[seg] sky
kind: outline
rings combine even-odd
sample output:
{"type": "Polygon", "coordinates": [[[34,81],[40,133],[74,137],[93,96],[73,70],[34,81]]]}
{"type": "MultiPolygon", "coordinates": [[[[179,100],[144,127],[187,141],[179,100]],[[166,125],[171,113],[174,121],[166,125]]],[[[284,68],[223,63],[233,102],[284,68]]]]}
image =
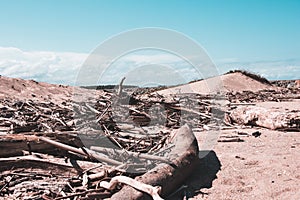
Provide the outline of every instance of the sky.
{"type": "MultiPolygon", "coordinates": [[[[78,72],[89,55],[102,43],[108,39],[125,31],[147,27],[157,27],[177,31],[192,39],[202,46],[221,73],[225,72],[231,69],[245,69],[262,75],[270,79],[300,79],[300,0],[187,0],[82,0],[0,0],[0,75],[32,79],[54,83],[74,84],[78,72]]],[[[176,69],[180,69],[180,61],[174,58],[176,69]]],[[[119,63],[125,67],[133,63],[128,62],[119,63]]],[[[119,79],[121,75],[116,74],[110,79],[119,79]]],[[[138,54],[139,59],[144,56],[144,52],[138,54]]],[[[187,79],[195,79],[199,77],[187,76],[187,79]]],[[[173,59],[171,55],[165,56],[173,59]]],[[[138,64],[135,60],[131,62],[138,64]]]]}

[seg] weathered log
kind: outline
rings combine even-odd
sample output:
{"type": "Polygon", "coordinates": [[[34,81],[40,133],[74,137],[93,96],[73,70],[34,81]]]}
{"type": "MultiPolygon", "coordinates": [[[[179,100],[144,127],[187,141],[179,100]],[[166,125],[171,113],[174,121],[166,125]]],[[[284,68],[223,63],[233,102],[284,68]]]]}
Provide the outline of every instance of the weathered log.
{"type": "Polygon", "coordinates": [[[268,109],[256,106],[248,106],[246,107],[239,107],[233,110],[230,115],[231,120],[239,124],[246,125],[260,126],[274,130],[277,129],[283,129],[287,130],[289,129],[293,130],[300,129],[300,112],[285,111],[281,111],[274,109],[268,109]]]}
{"type": "Polygon", "coordinates": [[[85,145],[89,146],[92,145],[98,145],[103,139],[103,143],[109,141],[104,135],[102,131],[90,131],[88,137],[83,134],[79,134],[74,131],[65,131],[63,132],[51,132],[47,133],[35,132],[30,132],[19,134],[5,134],[0,136],[0,157],[18,156],[23,155],[23,150],[38,152],[43,153],[55,154],[59,154],[58,149],[53,147],[53,145],[44,142],[38,141],[38,136],[42,136],[49,137],[57,141],[62,141],[66,144],[79,147],[82,147],[83,145],[80,139],[84,139],[85,145]],[[93,136],[97,136],[97,140],[93,139],[92,135],[93,136]]]}
{"type": "Polygon", "coordinates": [[[79,143],[80,141],[79,139],[74,132],[67,132],[47,133],[31,132],[27,132],[29,133],[17,134],[11,134],[1,135],[0,140],[0,146],[1,150],[0,153],[0,157],[18,156],[23,155],[23,150],[45,153],[52,153],[57,151],[52,145],[40,142],[38,140],[37,136],[42,135],[49,137],[53,137],[57,139],[62,141],[66,141],[69,144],[79,143]]]}
{"type": "MultiPolygon", "coordinates": [[[[169,194],[176,190],[188,176],[192,173],[195,166],[199,151],[197,141],[190,128],[186,125],[177,130],[173,139],[172,144],[175,145],[171,152],[168,156],[171,161],[170,163],[161,164],[157,166],[143,175],[136,178],[136,180],[149,185],[161,187],[160,196],[165,197],[169,194]]],[[[152,199],[149,195],[135,189],[131,187],[126,185],[118,192],[111,197],[112,200],[127,199],[152,199]]]]}

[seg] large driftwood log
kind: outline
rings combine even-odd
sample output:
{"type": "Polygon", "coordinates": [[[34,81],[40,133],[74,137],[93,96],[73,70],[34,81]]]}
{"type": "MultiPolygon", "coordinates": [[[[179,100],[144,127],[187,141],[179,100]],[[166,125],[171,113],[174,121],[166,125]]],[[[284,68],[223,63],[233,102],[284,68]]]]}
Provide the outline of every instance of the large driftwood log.
{"type": "Polygon", "coordinates": [[[295,130],[299,130],[300,128],[300,112],[286,111],[281,111],[273,109],[268,109],[256,106],[248,106],[246,107],[239,107],[233,110],[230,115],[231,120],[239,124],[259,126],[267,128],[274,130],[276,129],[295,130]]]}
{"type": "Polygon", "coordinates": [[[91,135],[87,136],[73,131],[65,131],[63,132],[54,132],[48,133],[34,132],[30,132],[19,134],[6,134],[0,135],[0,157],[21,156],[24,150],[29,151],[44,153],[57,155],[60,154],[64,155],[63,152],[59,152],[59,148],[53,148],[53,145],[44,142],[38,141],[38,136],[43,136],[51,138],[57,141],[62,141],[66,144],[79,147],[83,146],[81,139],[84,139],[85,145],[89,146],[94,145],[102,144],[103,143],[107,143],[108,140],[101,131],[88,132],[91,135]],[[97,136],[97,140],[93,139],[95,137],[90,136],[97,136]]]}
{"type": "MultiPolygon", "coordinates": [[[[136,180],[149,185],[161,187],[160,196],[165,197],[172,192],[178,188],[187,177],[192,173],[195,166],[199,151],[197,141],[194,136],[190,128],[186,124],[178,130],[176,130],[175,135],[172,142],[175,145],[174,148],[168,156],[171,161],[171,163],[166,164],[166,163],[158,165],[158,166],[141,176],[137,177],[136,180]]],[[[111,197],[112,200],[129,199],[151,199],[151,196],[126,185],[118,192],[111,197]]]]}

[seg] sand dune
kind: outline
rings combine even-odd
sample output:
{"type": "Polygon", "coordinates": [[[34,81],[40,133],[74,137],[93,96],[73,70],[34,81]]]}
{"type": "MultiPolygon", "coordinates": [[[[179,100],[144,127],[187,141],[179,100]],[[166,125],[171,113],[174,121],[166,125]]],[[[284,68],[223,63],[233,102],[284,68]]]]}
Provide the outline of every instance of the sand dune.
{"type": "Polygon", "coordinates": [[[250,77],[240,72],[231,73],[219,76],[187,84],[169,88],[157,92],[162,95],[181,93],[191,93],[210,94],[218,92],[237,91],[251,91],[255,92],[261,90],[273,89],[277,89],[277,87],[261,82],[250,77]]]}

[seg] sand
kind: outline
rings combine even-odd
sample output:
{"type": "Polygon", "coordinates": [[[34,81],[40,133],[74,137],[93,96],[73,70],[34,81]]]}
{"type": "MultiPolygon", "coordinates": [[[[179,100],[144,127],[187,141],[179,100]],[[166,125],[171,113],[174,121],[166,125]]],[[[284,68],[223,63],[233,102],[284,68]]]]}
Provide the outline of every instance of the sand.
{"type": "MultiPolygon", "coordinates": [[[[239,132],[250,134],[251,135],[241,137],[245,142],[219,142],[213,147],[211,155],[205,159],[207,168],[201,171],[201,169],[195,171],[192,179],[186,183],[190,185],[190,189],[195,188],[206,194],[191,195],[192,199],[254,199],[258,200],[262,199],[299,199],[300,195],[299,187],[300,181],[300,164],[299,160],[300,152],[300,136],[299,132],[287,132],[273,131],[265,129],[253,128],[255,129],[237,129],[221,131],[220,136],[236,134],[239,132]],[[255,138],[251,133],[258,130],[263,134],[259,137],[255,138]],[[221,163],[220,170],[218,170],[218,164],[217,160],[221,163]]],[[[198,139],[199,143],[204,142],[203,135],[206,135],[202,132],[194,133],[198,139]]]]}
{"type": "Polygon", "coordinates": [[[178,86],[158,91],[159,94],[164,95],[180,93],[190,93],[209,94],[218,92],[222,92],[235,91],[237,92],[242,91],[251,91],[255,92],[261,90],[276,90],[277,87],[262,83],[247,76],[241,73],[237,72],[236,73],[232,73],[199,81],[188,84],[178,86]]]}

